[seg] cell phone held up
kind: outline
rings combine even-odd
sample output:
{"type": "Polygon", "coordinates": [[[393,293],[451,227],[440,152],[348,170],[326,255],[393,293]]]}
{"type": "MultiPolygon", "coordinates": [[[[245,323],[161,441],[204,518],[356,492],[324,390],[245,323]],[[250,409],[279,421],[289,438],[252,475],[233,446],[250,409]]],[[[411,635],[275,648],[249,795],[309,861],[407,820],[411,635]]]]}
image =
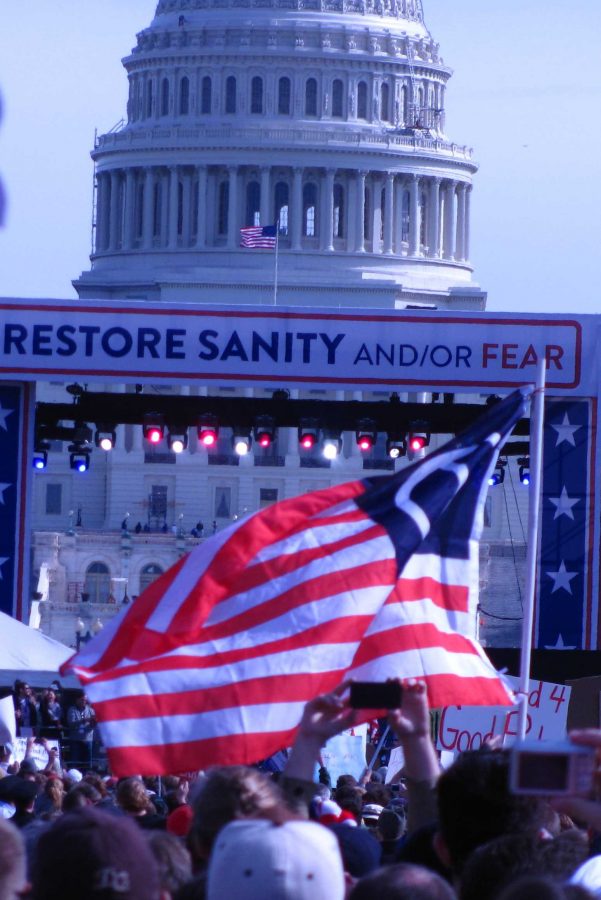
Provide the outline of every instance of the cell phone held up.
{"type": "Polygon", "coordinates": [[[350,686],[350,707],[358,709],[362,708],[378,710],[385,709],[396,709],[400,707],[402,702],[402,685],[396,681],[388,681],[386,682],[352,682],[350,686]]]}
{"type": "Polygon", "coordinates": [[[577,795],[586,796],[591,792],[596,768],[596,755],[594,749],[573,744],[568,741],[554,742],[531,742],[526,740],[515,744],[510,751],[510,784],[512,793],[530,795],[555,796],[577,795]]]}

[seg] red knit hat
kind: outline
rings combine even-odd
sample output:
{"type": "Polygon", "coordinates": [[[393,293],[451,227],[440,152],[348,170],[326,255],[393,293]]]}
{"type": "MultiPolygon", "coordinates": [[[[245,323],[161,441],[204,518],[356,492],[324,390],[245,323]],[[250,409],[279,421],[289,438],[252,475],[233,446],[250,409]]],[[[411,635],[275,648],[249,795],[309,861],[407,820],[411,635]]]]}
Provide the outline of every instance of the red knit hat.
{"type": "Polygon", "coordinates": [[[180,837],[185,837],[189,832],[192,823],[193,815],[193,809],[188,805],[184,803],[171,812],[166,821],[166,830],[173,835],[180,837]]]}

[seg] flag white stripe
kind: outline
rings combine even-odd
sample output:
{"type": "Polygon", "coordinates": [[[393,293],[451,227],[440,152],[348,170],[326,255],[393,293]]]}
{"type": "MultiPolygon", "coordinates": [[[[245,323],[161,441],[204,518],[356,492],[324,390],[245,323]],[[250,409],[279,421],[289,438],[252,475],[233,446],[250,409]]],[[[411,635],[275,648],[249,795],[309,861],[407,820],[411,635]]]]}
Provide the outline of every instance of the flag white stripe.
{"type": "MultiPolygon", "coordinates": [[[[349,568],[353,569],[373,562],[394,559],[395,551],[390,539],[386,534],[365,542],[343,549],[329,555],[320,557],[303,566],[299,566],[294,572],[294,584],[298,585],[334,572],[344,573],[349,568]]],[[[291,589],[290,572],[220,602],[211,611],[206,620],[206,625],[210,626],[224,622],[241,613],[256,608],[262,604],[277,597],[283,592],[287,592],[291,589]]]]}
{"type": "Polygon", "coordinates": [[[310,526],[297,534],[282,539],[282,540],[268,546],[259,553],[253,562],[263,562],[280,557],[285,558],[293,555],[301,549],[308,549],[320,546],[325,547],[340,540],[354,536],[374,527],[374,521],[367,518],[358,521],[320,524],[317,519],[310,519],[310,526]]]}
{"type": "Polygon", "coordinates": [[[113,678],[109,681],[88,682],[87,691],[93,702],[117,699],[126,696],[149,696],[155,694],[176,694],[192,690],[201,690],[233,683],[232,674],[234,670],[236,683],[256,678],[341,671],[350,666],[359,642],[317,644],[315,645],[252,658],[231,664],[200,669],[193,662],[189,668],[143,673],[135,673],[113,678]]]}
{"type": "Polygon", "coordinates": [[[103,741],[107,747],[142,747],[218,737],[233,736],[238,734],[279,732],[294,728],[300,720],[305,702],[259,704],[186,715],[171,714],[167,717],[121,720],[103,723],[102,731],[103,741]]]}
{"type": "Polygon", "coordinates": [[[491,663],[483,667],[483,658],[477,653],[477,649],[472,643],[473,653],[450,652],[438,647],[404,651],[383,655],[371,661],[351,669],[346,677],[361,680],[380,681],[396,677],[411,677],[418,678],[424,674],[431,675],[451,675],[463,678],[485,678],[497,681],[498,676],[491,663]]]}
{"type": "Polygon", "coordinates": [[[148,620],[147,627],[158,632],[167,632],[174,617],[179,610],[182,601],[190,592],[209,567],[214,557],[225,543],[230,540],[233,535],[244,522],[240,521],[235,523],[216,535],[209,541],[198,545],[188,555],[182,568],[173,581],[167,588],[159,603],[148,620]]]}
{"type": "Polygon", "coordinates": [[[469,613],[455,613],[440,608],[428,598],[408,603],[401,602],[388,603],[377,613],[366,631],[366,637],[375,634],[384,632],[403,625],[411,626],[416,625],[433,624],[441,633],[450,634],[457,633],[471,637],[473,616],[469,613]]]}

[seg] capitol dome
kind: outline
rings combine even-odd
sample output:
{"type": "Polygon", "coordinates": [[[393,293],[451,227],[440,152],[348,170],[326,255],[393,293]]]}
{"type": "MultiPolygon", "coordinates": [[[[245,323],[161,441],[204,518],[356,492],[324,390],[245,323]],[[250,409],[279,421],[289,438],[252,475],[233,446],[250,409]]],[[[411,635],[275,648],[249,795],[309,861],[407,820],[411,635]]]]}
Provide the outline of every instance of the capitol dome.
{"type": "Polygon", "coordinates": [[[451,74],[425,24],[421,0],[160,0],[150,26],[138,33],[136,46],[123,62],[129,78],[128,118],[96,140],[94,238],[90,268],[74,284],[81,297],[244,303],[273,303],[276,277],[278,302],[288,305],[401,306],[418,303],[454,308],[482,306],[483,295],[473,282],[469,254],[469,213],[472,178],[477,168],[470,150],[448,139],[445,123],[445,90],[451,74]],[[278,266],[272,250],[240,247],[240,229],[278,225],[278,266]]]}

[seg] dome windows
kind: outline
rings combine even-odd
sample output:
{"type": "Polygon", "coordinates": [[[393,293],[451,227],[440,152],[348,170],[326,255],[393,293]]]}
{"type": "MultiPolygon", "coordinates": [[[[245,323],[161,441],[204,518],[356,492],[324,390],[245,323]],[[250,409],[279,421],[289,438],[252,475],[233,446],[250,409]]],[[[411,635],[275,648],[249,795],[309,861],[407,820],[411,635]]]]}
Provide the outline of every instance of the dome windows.
{"type": "Polygon", "coordinates": [[[289,77],[284,76],[278,79],[278,115],[290,115],[291,107],[291,82],[289,77]]]}
{"type": "Polygon", "coordinates": [[[254,180],[248,183],[246,190],[246,217],[245,222],[246,226],[258,226],[261,224],[260,217],[261,188],[258,182],[254,180]]]}
{"type": "Polygon", "coordinates": [[[390,107],[390,91],[388,83],[382,82],[380,90],[380,120],[386,122],[391,122],[390,107]]]}
{"type": "Polygon", "coordinates": [[[250,108],[251,114],[263,114],[263,79],[259,76],[254,76],[251,81],[251,101],[250,108]]]}
{"type": "Polygon", "coordinates": [[[169,112],[169,81],[166,77],[161,80],[160,97],[160,115],[163,117],[167,116],[169,112]]]}
{"type": "Polygon", "coordinates": [[[154,87],[152,79],[149,78],[145,83],[144,102],[144,109],[145,117],[148,118],[152,117],[153,113],[153,103],[154,99],[153,92],[153,87],[154,87]]]}
{"type": "Polygon", "coordinates": [[[367,86],[366,82],[362,81],[357,84],[357,118],[362,119],[367,119],[367,86]]]}
{"type": "Polygon", "coordinates": [[[211,113],[212,103],[212,82],[211,77],[207,75],[202,78],[201,89],[201,115],[207,115],[211,113]]]}
{"type": "Polygon", "coordinates": [[[236,78],[231,75],[227,77],[225,85],[225,114],[236,114],[237,87],[236,78]]]}
{"type": "Polygon", "coordinates": [[[307,182],[303,188],[303,235],[307,237],[317,237],[317,217],[316,213],[317,205],[317,186],[311,182],[307,182]]]}
{"type": "Polygon", "coordinates": [[[334,79],[332,87],[332,118],[343,118],[343,82],[339,79],[334,79]]]}
{"type": "Polygon", "coordinates": [[[229,181],[222,181],[219,183],[218,198],[218,216],[217,227],[218,235],[221,236],[227,235],[228,229],[229,186],[229,181]]]}
{"type": "Polygon", "coordinates": [[[333,234],[334,238],[344,238],[344,220],[345,216],[344,197],[344,188],[340,183],[335,183],[333,193],[333,234]]]}
{"type": "Polygon", "coordinates": [[[314,78],[310,78],[306,80],[305,89],[305,115],[308,117],[317,117],[317,80],[314,78]]]}
{"type": "Polygon", "coordinates": [[[288,235],[289,192],[289,187],[287,183],[282,181],[278,181],[275,186],[274,195],[274,220],[279,226],[279,234],[288,235]]]}
{"type": "Polygon", "coordinates": [[[188,115],[190,111],[190,82],[188,76],[183,76],[180,82],[179,89],[179,102],[178,106],[180,115],[188,115]]]}

